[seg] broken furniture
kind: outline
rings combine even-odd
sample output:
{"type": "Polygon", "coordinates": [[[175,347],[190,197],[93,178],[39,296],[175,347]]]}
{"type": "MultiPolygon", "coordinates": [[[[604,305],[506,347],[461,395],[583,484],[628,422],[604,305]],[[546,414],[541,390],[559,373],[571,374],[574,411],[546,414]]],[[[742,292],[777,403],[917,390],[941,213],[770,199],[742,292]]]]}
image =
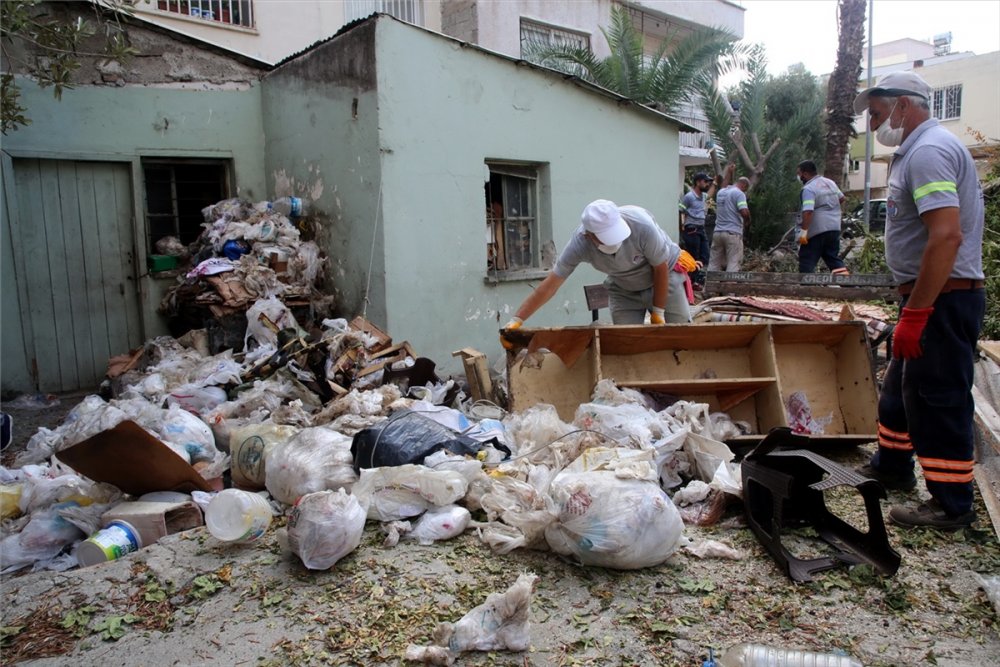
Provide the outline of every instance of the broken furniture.
{"type": "Polygon", "coordinates": [[[727,412],[733,420],[749,422],[753,434],[729,441],[731,445],[755,445],[771,428],[792,426],[786,407],[794,397],[807,399],[813,416],[827,423],[822,433],[813,433],[812,443],[858,444],[876,440],[877,393],[865,326],[861,321],[733,324],[684,324],[660,326],[622,325],[552,328],[523,328],[504,334],[515,345],[506,353],[511,411],[521,411],[541,402],[554,405],[562,420],[571,421],[578,406],[589,401],[598,381],[611,378],[617,386],[671,395],[680,399],[708,404],[711,411],[727,412]]]}
{"type": "Polygon", "coordinates": [[[900,555],[889,544],[879,500],[887,498],[884,486],[802,447],[808,446],[809,438],[791,433],[790,429],[780,428],[772,431],[742,462],[743,497],[748,522],[755,535],[790,577],[795,582],[811,582],[813,574],[842,565],[869,564],[881,575],[893,576],[901,563],[900,555]],[[862,495],[867,517],[867,532],[860,531],[830,511],[823,496],[825,492],[840,486],[852,486],[862,495]],[[797,558],[782,542],[782,531],[809,526],[815,529],[821,539],[834,548],[834,555],[811,558],[797,558]]]}

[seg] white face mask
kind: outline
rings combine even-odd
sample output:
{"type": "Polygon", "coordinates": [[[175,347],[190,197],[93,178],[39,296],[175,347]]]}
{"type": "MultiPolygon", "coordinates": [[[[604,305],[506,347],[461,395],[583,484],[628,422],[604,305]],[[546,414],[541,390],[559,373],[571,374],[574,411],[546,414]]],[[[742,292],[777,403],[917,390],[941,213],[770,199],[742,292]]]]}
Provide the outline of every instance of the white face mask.
{"type": "Polygon", "coordinates": [[[876,138],[878,142],[885,146],[890,147],[898,146],[902,143],[904,130],[902,124],[897,128],[891,128],[891,116],[896,107],[895,103],[889,113],[884,122],[880,125],[876,131],[876,138]]]}
{"type": "Polygon", "coordinates": [[[620,243],[613,245],[599,245],[597,246],[600,252],[611,255],[616,253],[620,248],[622,244],[620,243]]]}

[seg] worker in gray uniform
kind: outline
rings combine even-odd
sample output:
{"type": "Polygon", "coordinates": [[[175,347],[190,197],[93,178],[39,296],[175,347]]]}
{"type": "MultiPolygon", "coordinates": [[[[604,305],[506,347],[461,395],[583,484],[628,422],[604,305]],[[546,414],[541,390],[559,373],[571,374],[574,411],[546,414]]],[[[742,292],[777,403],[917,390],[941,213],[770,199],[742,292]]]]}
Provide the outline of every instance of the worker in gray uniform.
{"type": "MultiPolygon", "coordinates": [[[[600,199],[587,204],[581,216],[581,223],[546,277],[522,303],[505,329],[515,329],[551,299],[580,263],[585,261],[608,276],[604,282],[608,290],[613,324],[644,324],[648,312],[652,324],[691,322],[690,310],[685,289],[686,272],[674,270],[683,252],[657,224],[650,213],[642,207],[631,205],[618,206],[612,201],[600,199]]],[[[510,345],[501,337],[505,347],[510,345]]]]}
{"type": "Polygon", "coordinates": [[[840,257],[840,242],[843,194],[833,181],[817,174],[815,162],[806,159],[797,166],[797,177],[803,185],[801,193],[799,248],[799,273],[813,273],[821,257],[833,275],[849,275],[849,271],[840,257]]]}
{"type": "Polygon", "coordinates": [[[974,354],[985,311],[985,297],[982,252],[984,201],[972,157],[960,140],[931,117],[929,102],[933,89],[914,72],[892,72],[855,97],[854,111],[861,114],[867,107],[870,127],[881,144],[897,147],[890,167],[888,205],[885,239],[886,259],[902,297],[892,340],[893,356],[887,370],[879,400],[878,450],[862,473],[880,480],[889,488],[912,489],[915,485],[913,456],[919,460],[931,499],[915,507],[892,507],[888,518],[898,525],[957,529],[973,524],[974,406],[972,394],[974,354]]]}

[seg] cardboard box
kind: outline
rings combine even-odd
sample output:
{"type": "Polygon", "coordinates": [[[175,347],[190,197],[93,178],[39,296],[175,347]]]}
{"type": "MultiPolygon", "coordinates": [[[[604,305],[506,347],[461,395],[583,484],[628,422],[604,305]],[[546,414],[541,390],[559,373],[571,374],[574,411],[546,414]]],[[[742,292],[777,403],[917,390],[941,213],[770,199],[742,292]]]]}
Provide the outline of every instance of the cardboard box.
{"type": "Polygon", "coordinates": [[[521,411],[539,403],[553,404],[564,421],[571,421],[579,404],[590,401],[594,387],[601,379],[612,379],[617,386],[672,395],[682,399],[710,404],[711,411],[724,411],[734,419],[750,423],[754,434],[731,442],[751,444],[761,439],[771,428],[790,425],[787,407],[791,396],[801,391],[816,419],[831,419],[818,438],[851,444],[876,440],[877,394],[866,329],[863,322],[799,322],[785,323],[578,327],[555,329],[520,329],[507,335],[517,344],[508,353],[508,384],[512,411],[521,411]]]}
{"type": "Polygon", "coordinates": [[[137,501],[121,503],[102,514],[102,522],[105,526],[115,520],[125,521],[137,530],[144,546],[151,545],[167,535],[198,527],[204,525],[203,515],[199,507],[192,501],[170,502],[158,502],[137,501]]]}

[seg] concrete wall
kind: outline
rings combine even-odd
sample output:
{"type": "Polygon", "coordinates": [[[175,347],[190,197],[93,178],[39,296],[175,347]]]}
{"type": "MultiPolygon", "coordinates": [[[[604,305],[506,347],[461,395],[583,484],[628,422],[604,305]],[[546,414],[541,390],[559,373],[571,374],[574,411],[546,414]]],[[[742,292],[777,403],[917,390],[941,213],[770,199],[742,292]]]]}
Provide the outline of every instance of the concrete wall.
{"type": "Polygon", "coordinates": [[[365,311],[365,289],[370,289],[367,317],[381,326],[385,324],[383,225],[379,216],[380,167],[378,130],[379,112],[376,87],[375,22],[368,22],[283,65],[265,78],[263,86],[267,196],[291,194],[309,198],[321,230],[317,241],[329,256],[327,291],[335,294],[337,311],[350,318],[365,311]]]}
{"type": "MultiPolygon", "coordinates": [[[[940,121],[941,125],[957,136],[978,157],[983,144],[977,137],[969,132],[970,128],[979,132],[991,143],[996,144],[1000,133],[1000,115],[997,111],[1000,107],[1000,51],[979,55],[946,60],[937,64],[914,68],[911,63],[899,69],[916,72],[935,89],[962,83],[962,109],[960,118],[940,121]]],[[[851,155],[856,159],[864,159],[865,125],[869,119],[866,113],[856,117],[855,126],[858,136],[851,144],[851,155]]],[[[887,184],[887,170],[883,165],[872,168],[871,188],[883,191],[887,184]]],[[[873,160],[887,162],[893,151],[873,139],[873,160]]],[[[849,186],[850,190],[863,189],[864,179],[864,166],[860,172],[849,176],[849,186]]],[[[985,175],[986,163],[982,160],[977,160],[977,168],[981,177],[985,175]]]]}
{"type": "MultiPolygon", "coordinates": [[[[386,326],[394,338],[411,340],[416,351],[455,371],[461,368],[450,352],[470,345],[495,357],[501,352],[496,333],[540,279],[495,283],[487,281],[484,186],[487,158],[543,163],[546,186],[541,193],[542,228],[548,227],[558,252],[579,224],[580,212],[589,201],[600,198],[646,206],[675,240],[677,236],[678,131],[668,119],[581,88],[550,72],[526,68],[513,62],[391,20],[377,23],[378,100],[385,242],[386,326]]],[[[582,265],[555,297],[529,321],[532,326],[583,324],[590,322],[582,287],[602,280],[604,275],[582,265]]],[[[370,217],[353,221],[354,229],[365,230],[372,222],[370,217]]]]}
{"type": "MultiPolygon", "coordinates": [[[[98,159],[131,163],[133,173],[136,243],[141,250],[149,246],[144,216],[141,159],[151,157],[230,159],[238,195],[252,199],[263,198],[265,192],[263,127],[259,79],[262,70],[140,27],[132,27],[129,38],[141,54],[123,68],[106,66],[100,59],[83,58],[73,80],[77,87],[63,91],[61,102],[54,98],[51,89],[40,89],[30,81],[19,77],[23,101],[32,123],[3,137],[3,150],[14,156],[79,160],[98,159]]],[[[145,333],[148,337],[167,332],[162,318],[154,311],[172,279],[157,278],[145,273],[145,251],[138,253],[145,333]]]]}
{"type": "MultiPolygon", "coordinates": [[[[135,12],[141,18],[178,32],[272,64],[277,63],[319,41],[329,38],[344,26],[346,21],[344,0],[253,0],[254,27],[246,28],[187,16],[159,9],[156,0],[135,3],[135,12]]],[[[423,5],[424,27],[434,30],[441,30],[441,0],[418,0],[423,5]]]]}

